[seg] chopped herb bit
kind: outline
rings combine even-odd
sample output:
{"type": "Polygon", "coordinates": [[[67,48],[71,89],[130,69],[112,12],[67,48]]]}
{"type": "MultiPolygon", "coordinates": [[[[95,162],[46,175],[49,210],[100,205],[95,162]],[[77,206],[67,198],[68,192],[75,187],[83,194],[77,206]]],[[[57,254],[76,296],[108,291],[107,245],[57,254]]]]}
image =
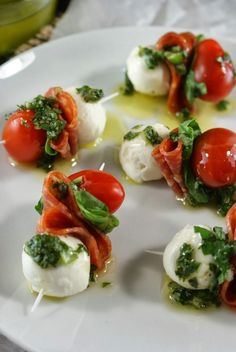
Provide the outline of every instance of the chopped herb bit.
{"type": "Polygon", "coordinates": [[[164,54],[165,57],[171,64],[176,65],[182,64],[184,62],[186,55],[184,51],[174,52],[169,51],[165,51],[164,54]]]}
{"type": "Polygon", "coordinates": [[[37,167],[42,169],[47,172],[53,170],[53,165],[56,158],[56,156],[49,155],[45,153],[41,156],[41,158],[37,160],[37,167]]]}
{"type": "Polygon", "coordinates": [[[104,288],[111,285],[111,282],[103,282],[102,285],[103,289],[104,288]]]}
{"type": "Polygon", "coordinates": [[[216,59],[216,60],[218,63],[231,62],[231,60],[230,56],[226,51],[223,56],[218,56],[216,59]]]}
{"type": "Polygon", "coordinates": [[[97,266],[93,264],[91,264],[90,271],[90,277],[89,282],[96,282],[97,276],[96,272],[97,270],[97,266]]]}
{"type": "Polygon", "coordinates": [[[29,125],[27,120],[22,118],[21,121],[21,123],[24,127],[29,128],[29,125]]]}
{"type": "Polygon", "coordinates": [[[194,71],[192,70],[190,70],[186,78],[185,85],[185,92],[187,99],[191,104],[194,102],[195,98],[197,98],[206,94],[207,94],[207,87],[205,83],[203,82],[200,83],[195,80],[194,71]]]}
{"type": "Polygon", "coordinates": [[[28,102],[24,105],[19,106],[19,109],[29,109],[34,111],[35,113],[33,120],[35,127],[41,129],[45,130],[49,139],[56,139],[62,131],[66,125],[66,121],[63,120],[59,117],[61,113],[60,109],[55,108],[55,99],[51,97],[47,97],[39,95],[30,102],[28,102]]]}
{"type": "Polygon", "coordinates": [[[188,280],[189,283],[192,287],[197,288],[198,286],[198,281],[196,277],[193,278],[188,280]]]}
{"type": "Polygon", "coordinates": [[[194,307],[196,309],[203,309],[216,306],[220,306],[221,304],[219,297],[219,294],[217,289],[211,291],[207,289],[201,290],[193,290],[187,289],[183,287],[172,281],[168,284],[169,293],[169,297],[170,299],[171,300],[182,305],[186,305],[194,307]]]}
{"type": "Polygon", "coordinates": [[[38,234],[34,236],[29,240],[25,243],[24,250],[29,256],[31,256],[35,263],[36,263],[44,269],[50,268],[62,264],[66,265],[71,263],[78,258],[79,253],[83,250],[87,250],[84,246],[80,244],[76,250],[73,249],[61,240],[58,236],[54,236],[47,234],[38,234]]]}
{"type": "Polygon", "coordinates": [[[218,213],[223,216],[225,216],[231,207],[236,201],[236,185],[230,185],[232,186],[228,186],[220,188],[215,189],[214,195],[216,202],[218,210],[218,213]]]}
{"type": "Polygon", "coordinates": [[[230,101],[224,100],[223,100],[218,103],[216,105],[217,110],[222,111],[227,110],[230,103],[228,102],[230,101]]]}
{"type": "Polygon", "coordinates": [[[41,197],[38,202],[35,206],[35,210],[41,215],[42,215],[43,207],[43,200],[41,197]]]}
{"type": "Polygon", "coordinates": [[[161,59],[163,59],[163,51],[158,51],[151,48],[145,47],[139,47],[139,53],[138,51],[139,56],[144,58],[144,61],[148,69],[155,69],[158,65],[161,59]]]}
{"type": "Polygon", "coordinates": [[[104,94],[102,89],[98,89],[90,87],[86,85],[83,86],[79,88],[76,88],[76,92],[82,97],[85,102],[92,103],[99,101],[100,99],[104,97],[104,94]]]}
{"type": "Polygon", "coordinates": [[[179,75],[183,76],[187,73],[187,69],[185,64],[182,63],[180,64],[175,65],[176,70],[179,75]]]}
{"type": "Polygon", "coordinates": [[[128,141],[132,140],[138,136],[139,136],[141,132],[140,131],[136,132],[132,130],[134,129],[131,130],[124,135],[123,140],[128,140],[128,141]]]}
{"type": "Polygon", "coordinates": [[[178,277],[184,280],[185,280],[192,274],[197,271],[200,265],[200,263],[194,260],[193,257],[194,251],[193,247],[189,244],[185,243],[181,246],[180,250],[180,254],[176,262],[176,270],[175,272],[178,277]]]}
{"type": "Polygon", "coordinates": [[[64,200],[67,197],[68,193],[68,186],[65,182],[61,181],[56,181],[52,184],[52,188],[57,190],[58,192],[58,196],[60,200],[64,200]]]}
{"type": "Polygon", "coordinates": [[[127,70],[125,73],[124,84],[124,86],[120,89],[122,94],[128,96],[133,94],[135,90],[133,85],[128,76],[127,70]]]}
{"type": "Polygon", "coordinates": [[[146,141],[152,145],[153,146],[161,143],[162,139],[159,135],[154,129],[152,126],[147,126],[143,131],[146,141]]]}
{"type": "Polygon", "coordinates": [[[119,221],[114,215],[110,214],[108,207],[102,202],[88,192],[82,189],[77,189],[77,190],[73,187],[72,189],[74,193],[75,199],[83,216],[87,221],[91,223],[104,233],[108,233],[112,231],[116,227],[119,225],[119,221]]]}
{"type": "Polygon", "coordinates": [[[185,107],[186,108],[182,108],[179,112],[176,113],[176,117],[181,120],[181,122],[185,121],[186,120],[191,119],[190,113],[189,109],[185,107]]]}
{"type": "Polygon", "coordinates": [[[214,259],[214,267],[213,269],[215,274],[215,278],[216,282],[215,285],[221,285],[224,281],[228,279],[231,269],[230,258],[236,254],[236,241],[229,241],[227,236],[224,232],[222,228],[218,227],[214,227],[212,231],[198,226],[194,226],[194,231],[200,234],[202,238],[202,243],[201,248],[204,255],[212,255],[214,259]]]}
{"type": "Polygon", "coordinates": [[[205,39],[205,36],[202,34],[200,34],[196,36],[196,39],[198,43],[205,39]]]}

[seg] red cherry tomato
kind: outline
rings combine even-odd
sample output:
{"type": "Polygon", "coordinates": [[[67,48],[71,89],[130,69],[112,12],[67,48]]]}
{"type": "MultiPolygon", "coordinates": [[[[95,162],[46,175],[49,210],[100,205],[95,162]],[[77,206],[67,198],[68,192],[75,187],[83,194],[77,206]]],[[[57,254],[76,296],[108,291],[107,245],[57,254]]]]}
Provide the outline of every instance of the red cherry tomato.
{"type": "Polygon", "coordinates": [[[222,128],[214,128],[205,132],[196,139],[194,146],[192,157],[192,165],[195,173],[203,182],[206,185],[213,188],[231,185],[236,182],[236,134],[230,130],[222,128]]]}
{"type": "Polygon", "coordinates": [[[197,45],[194,60],[193,66],[193,70],[195,74],[195,80],[198,82],[204,82],[207,87],[207,94],[200,97],[202,99],[206,101],[213,102],[218,102],[226,97],[231,91],[235,84],[235,70],[230,58],[224,51],[217,41],[211,39],[207,39],[202,41],[197,45]]]}
{"type": "Polygon", "coordinates": [[[32,162],[38,159],[41,155],[43,151],[43,146],[46,141],[46,134],[43,130],[35,128],[32,120],[34,116],[34,112],[30,110],[19,110],[14,113],[9,117],[4,126],[2,137],[5,142],[4,146],[11,157],[17,161],[22,162],[32,162]]]}
{"type": "Polygon", "coordinates": [[[125,192],[123,187],[120,183],[115,177],[108,173],[102,171],[96,170],[84,170],[79,172],[78,172],[69,176],[70,180],[72,181],[76,179],[81,177],[82,181],[80,184],[80,188],[82,188],[89,192],[108,206],[110,212],[113,213],[120,207],[123,201],[125,196],[125,192]]]}

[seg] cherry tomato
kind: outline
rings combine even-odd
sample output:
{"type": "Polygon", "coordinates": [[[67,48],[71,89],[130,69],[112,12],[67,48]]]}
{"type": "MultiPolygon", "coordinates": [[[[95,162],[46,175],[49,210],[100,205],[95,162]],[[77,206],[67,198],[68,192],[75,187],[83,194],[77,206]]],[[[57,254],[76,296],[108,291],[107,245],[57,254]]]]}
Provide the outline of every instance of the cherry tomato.
{"type": "Polygon", "coordinates": [[[196,139],[194,146],[192,157],[192,165],[195,173],[203,182],[206,185],[213,188],[231,185],[236,182],[236,135],[233,131],[223,128],[214,128],[205,132],[196,139]]]}
{"type": "Polygon", "coordinates": [[[84,170],[79,172],[78,172],[69,176],[70,180],[72,181],[76,179],[81,177],[82,179],[80,184],[80,188],[82,188],[89,192],[108,206],[110,212],[113,213],[120,207],[123,201],[125,196],[125,192],[123,187],[120,183],[115,177],[108,173],[102,171],[96,170],[84,170]]]}
{"type": "Polygon", "coordinates": [[[218,42],[212,39],[207,39],[200,42],[196,47],[196,51],[193,64],[193,70],[195,74],[195,79],[198,83],[203,82],[207,85],[207,93],[201,96],[200,98],[206,101],[213,102],[218,102],[226,97],[231,91],[235,84],[235,70],[229,55],[225,53],[223,49],[218,42]]]}
{"type": "Polygon", "coordinates": [[[46,134],[43,130],[35,128],[32,120],[34,116],[34,112],[30,110],[20,110],[15,112],[9,117],[4,126],[2,137],[5,142],[4,146],[11,157],[17,161],[22,162],[32,162],[38,159],[41,155],[43,151],[43,146],[46,141],[46,134]]]}

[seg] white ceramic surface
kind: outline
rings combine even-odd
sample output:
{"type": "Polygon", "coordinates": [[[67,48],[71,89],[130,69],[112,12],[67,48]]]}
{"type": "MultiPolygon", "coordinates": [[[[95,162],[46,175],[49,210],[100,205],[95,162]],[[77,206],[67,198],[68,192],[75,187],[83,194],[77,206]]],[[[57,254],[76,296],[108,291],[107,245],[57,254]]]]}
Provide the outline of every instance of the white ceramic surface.
{"type": "MultiPolygon", "coordinates": [[[[37,352],[68,352],[81,351],[86,352],[155,351],[168,352],[177,351],[206,352],[225,350],[233,350],[235,346],[234,340],[236,315],[224,308],[208,312],[192,312],[174,309],[168,305],[161,295],[161,289],[163,273],[162,260],[157,256],[145,253],[145,249],[162,249],[174,234],[187,223],[199,223],[224,226],[224,220],[216,215],[213,210],[205,208],[191,210],[176,202],[172,193],[163,181],[149,183],[141,186],[125,183],[126,197],[123,207],[117,213],[121,226],[111,234],[115,263],[112,273],[112,287],[102,288],[99,284],[74,297],[61,301],[43,300],[33,315],[29,312],[35,298],[27,289],[21,269],[21,254],[23,242],[33,234],[38,216],[34,210],[34,205],[40,196],[42,184],[42,175],[9,165],[5,150],[1,146],[0,154],[0,330],[10,338],[25,348],[37,352]]],[[[46,91],[48,87],[55,85],[68,86],[88,84],[103,88],[108,95],[114,87],[123,80],[122,68],[131,49],[136,45],[153,43],[167,29],[154,28],[129,28],[106,30],[75,35],[42,46],[32,51],[34,60],[30,57],[31,63],[21,71],[11,76],[11,69],[18,71],[15,64],[0,74],[10,77],[0,80],[1,114],[1,127],[4,121],[4,114],[14,110],[15,105],[46,91]]],[[[114,159],[118,147],[107,141],[96,149],[86,150],[81,153],[80,168],[97,168],[104,161],[106,171],[111,172],[122,180],[120,169],[114,159]]],[[[231,128],[235,127],[235,116],[216,118],[216,125],[231,128]]],[[[236,42],[221,40],[225,48],[232,56],[236,56],[236,42]]],[[[111,102],[106,106],[110,110],[115,109],[111,102]]]]}

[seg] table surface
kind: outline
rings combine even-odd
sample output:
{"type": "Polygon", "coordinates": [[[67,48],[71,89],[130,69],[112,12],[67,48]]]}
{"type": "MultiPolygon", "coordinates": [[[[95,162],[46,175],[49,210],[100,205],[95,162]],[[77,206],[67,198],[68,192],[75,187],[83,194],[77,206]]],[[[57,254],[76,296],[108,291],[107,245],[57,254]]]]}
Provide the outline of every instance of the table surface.
{"type": "MultiPolygon", "coordinates": [[[[236,2],[233,0],[226,1],[222,0],[200,0],[196,1],[192,0],[178,0],[178,3],[173,0],[122,0],[118,2],[107,0],[72,0],[69,7],[61,20],[54,30],[52,38],[57,38],[77,32],[100,28],[109,27],[135,25],[140,26],[155,25],[173,27],[179,27],[197,30],[198,28],[200,33],[205,32],[209,33],[213,36],[224,36],[234,38],[236,25],[236,19],[235,15],[236,9],[236,2]],[[132,11],[132,17],[129,15],[132,11]]],[[[10,341],[0,333],[0,352],[27,352],[10,341]]]]}

